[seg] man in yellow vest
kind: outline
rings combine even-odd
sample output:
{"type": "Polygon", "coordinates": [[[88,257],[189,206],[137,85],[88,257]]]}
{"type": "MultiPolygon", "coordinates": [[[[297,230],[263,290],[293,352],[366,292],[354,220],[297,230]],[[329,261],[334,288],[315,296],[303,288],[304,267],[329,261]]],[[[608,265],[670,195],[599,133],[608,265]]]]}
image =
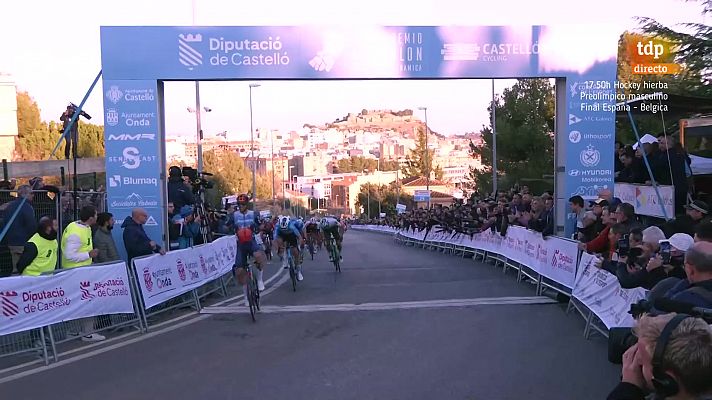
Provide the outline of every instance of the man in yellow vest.
{"type": "Polygon", "coordinates": [[[56,218],[45,216],[39,220],[37,233],[34,234],[24,246],[24,250],[17,264],[18,270],[25,276],[38,276],[43,273],[55,270],[57,262],[58,245],[57,238],[57,231],[58,227],[56,218]]]}
{"type": "MultiPolygon", "coordinates": [[[[80,220],[70,223],[65,229],[62,236],[62,261],[61,266],[63,269],[74,268],[91,265],[93,257],[97,256],[99,251],[93,248],[92,233],[92,225],[96,224],[97,212],[94,206],[88,205],[81,208],[79,212],[80,220]]],[[[94,317],[83,318],[78,321],[82,328],[82,332],[76,335],[82,335],[82,341],[93,342],[105,340],[105,336],[95,333],[90,333],[94,331],[94,317]]]]}
{"type": "Polygon", "coordinates": [[[98,250],[93,248],[92,233],[92,227],[95,223],[97,218],[97,212],[95,206],[85,206],[80,209],[79,216],[81,220],[70,223],[65,229],[62,238],[62,260],[61,267],[65,269],[79,267],[92,264],[92,258],[98,256],[98,250]]]}

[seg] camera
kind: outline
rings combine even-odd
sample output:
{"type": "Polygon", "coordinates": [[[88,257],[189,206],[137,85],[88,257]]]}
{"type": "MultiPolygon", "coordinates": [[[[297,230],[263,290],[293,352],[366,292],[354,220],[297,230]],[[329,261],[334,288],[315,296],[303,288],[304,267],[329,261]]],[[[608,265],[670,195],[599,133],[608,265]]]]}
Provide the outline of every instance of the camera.
{"type": "Polygon", "coordinates": [[[663,264],[669,264],[671,261],[671,255],[672,247],[670,243],[666,241],[661,243],[660,244],[660,253],[662,257],[663,264]]]}
{"type": "Polygon", "coordinates": [[[213,175],[211,173],[205,172],[200,173],[195,169],[187,166],[182,168],[181,172],[182,176],[187,177],[192,187],[194,193],[198,193],[214,187],[214,183],[210,181],[204,177],[213,175]]]}
{"type": "Polygon", "coordinates": [[[617,245],[618,253],[620,257],[627,257],[629,253],[630,247],[628,234],[624,235],[618,240],[617,245]]]}
{"type": "MultiPolygon", "coordinates": [[[[636,344],[638,339],[633,333],[631,328],[612,328],[609,330],[608,345],[608,361],[614,364],[622,364],[622,355],[632,346],[636,344]]],[[[629,312],[636,320],[644,314],[649,312],[653,309],[653,305],[650,301],[643,299],[631,305],[629,312]]]]}
{"type": "MultiPolygon", "coordinates": [[[[78,107],[73,103],[70,102],[69,105],[70,116],[74,114],[76,111],[78,107]]],[[[87,119],[87,120],[91,120],[92,118],[91,116],[84,111],[82,110],[79,115],[87,119]]]]}

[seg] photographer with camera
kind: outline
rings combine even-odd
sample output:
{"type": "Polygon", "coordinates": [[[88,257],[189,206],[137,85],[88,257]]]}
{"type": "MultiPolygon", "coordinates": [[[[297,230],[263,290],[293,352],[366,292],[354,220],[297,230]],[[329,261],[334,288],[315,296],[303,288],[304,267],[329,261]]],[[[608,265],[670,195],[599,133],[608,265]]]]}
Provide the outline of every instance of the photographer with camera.
{"type": "Polygon", "coordinates": [[[183,206],[187,205],[192,206],[195,204],[195,199],[191,187],[186,184],[183,179],[183,174],[181,168],[177,166],[171,166],[169,169],[169,177],[167,185],[168,201],[173,203],[175,210],[181,210],[183,206]]]}
{"type": "Polygon", "coordinates": [[[688,235],[680,233],[674,235],[669,239],[659,239],[660,251],[652,254],[646,254],[645,250],[640,247],[638,252],[633,252],[637,248],[632,248],[628,257],[621,255],[618,268],[616,274],[622,288],[629,289],[639,287],[650,290],[660,282],[668,278],[684,279],[686,277],[684,267],[684,259],[686,251],[693,245],[693,239],[688,235]]]}
{"type": "Polygon", "coordinates": [[[622,380],[609,395],[607,400],[642,400],[646,398],[646,393],[652,393],[657,399],[680,400],[695,400],[712,399],[712,330],[705,320],[682,314],[667,314],[658,316],[643,315],[632,330],[638,339],[622,356],[622,380]]]}
{"type": "MultiPolygon", "coordinates": [[[[65,158],[69,159],[73,157],[77,159],[78,132],[79,120],[78,118],[64,137],[65,143],[65,158]]],[[[72,103],[70,103],[60,117],[60,119],[63,123],[62,133],[66,131],[73,116],[77,110],[77,106],[72,103]]],[[[92,118],[85,111],[81,111],[79,115],[89,120],[92,118]]]]}

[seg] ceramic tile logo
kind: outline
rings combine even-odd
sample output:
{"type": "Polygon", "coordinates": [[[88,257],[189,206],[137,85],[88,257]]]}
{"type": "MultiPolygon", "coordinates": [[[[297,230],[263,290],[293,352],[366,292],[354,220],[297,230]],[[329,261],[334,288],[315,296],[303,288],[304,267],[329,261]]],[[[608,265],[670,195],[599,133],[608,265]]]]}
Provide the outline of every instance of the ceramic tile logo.
{"type": "Polygon", "coordinates": [[[203,64],[203,55],[195,49],[192,44],[197,43],[201,43],[203,39],[201,34],[178,34],[178,58],[180,63],[188,68],[188,70],[193,70],[197,66],[203,64]]]}

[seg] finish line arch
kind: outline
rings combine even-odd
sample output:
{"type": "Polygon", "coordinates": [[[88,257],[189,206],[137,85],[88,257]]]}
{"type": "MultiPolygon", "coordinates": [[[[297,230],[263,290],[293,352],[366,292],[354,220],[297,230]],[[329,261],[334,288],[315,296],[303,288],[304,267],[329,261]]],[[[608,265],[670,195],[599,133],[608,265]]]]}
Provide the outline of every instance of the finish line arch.
{"type": "MultiPolygon", "coordinates": [[[[163,80],[313,80],[521,78],[556,78],[555,163],[555,190],[558,228],[563,225],[568,198],[573,195],[594,196],[602,188],[613,188],[615,125],[615,85],[618,42],[596,46],[596,55],[580,51],[595,35],[595,29],[583,29],[579,26],[563,27],[535,26],[407,26],[323,27],[301,26],[253,27],[181,27],[156,26],[152,27],[101,27],[101,41],[105,128],[106,167],[109,209],[120,222],[136,207],[144,207],[151,216],[144,229],[157,242],[167,242],[166,225],[165,126],[163,100],[163,80]],[[597,94],[602,100],[581,100],[597,94]]],[[[122,243],[120,230],[115,230],[117,243],[122,243]]]]}

